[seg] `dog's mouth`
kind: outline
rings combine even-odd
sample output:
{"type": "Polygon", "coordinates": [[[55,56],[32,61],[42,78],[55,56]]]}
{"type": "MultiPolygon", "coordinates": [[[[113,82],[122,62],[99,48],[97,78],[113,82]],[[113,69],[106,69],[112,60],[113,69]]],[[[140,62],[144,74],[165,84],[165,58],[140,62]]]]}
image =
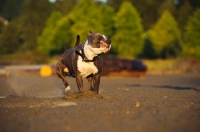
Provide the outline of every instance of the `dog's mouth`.
{"type": "Polygon", "coordinates": [[[100,43],[100,48],[103,48],[104,49],[104,53],[108,53],[109,49],[110,51],[111,45],[109,45],[105,42],[101,40],[100,43]]]}

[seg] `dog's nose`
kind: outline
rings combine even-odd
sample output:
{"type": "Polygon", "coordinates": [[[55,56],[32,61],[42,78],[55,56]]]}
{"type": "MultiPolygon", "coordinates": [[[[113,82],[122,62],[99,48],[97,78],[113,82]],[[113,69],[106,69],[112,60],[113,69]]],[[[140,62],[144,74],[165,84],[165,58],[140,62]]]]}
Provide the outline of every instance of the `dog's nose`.
{"type": "Polygon", "coordinates": [[[100,41],[100,47],[103,48],[104,48],[104,53],[107,53],[110,49],[111,47],[112,46],[103,41],[100,41]]]}
{"type": "Polygon", "coordinates": [[[103,41],[101,39],[100,43],[100,47],[105,48],[107,44],[103,41]]]}
{"type": "Polygon", "coordinates": [[[111,47],[111,45],[106,44],[105,51],[105,53],[109,53],[107,52],[110,51],[111,47]]]}

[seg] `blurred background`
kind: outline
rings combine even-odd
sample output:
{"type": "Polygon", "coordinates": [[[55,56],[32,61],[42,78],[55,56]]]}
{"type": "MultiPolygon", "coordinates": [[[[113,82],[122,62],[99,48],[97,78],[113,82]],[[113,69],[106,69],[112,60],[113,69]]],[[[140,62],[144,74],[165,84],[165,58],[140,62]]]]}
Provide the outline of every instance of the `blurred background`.
{"type": "MultiPolygon", "coordinates": [[[[199,66],[200,54],[200,0],[136,0],[42,0],[38,1],[34,0],[0,0],[0,65],[29,64],[55,64],[59,57],[65,50],[74,46],[77,34],[81,35],[81,42],[85,41],[89,29],[90,30],[104,34],[111,38],[112,42],[112,48],[109,54],[106,55],[106,58],[118,58],[118,60],[112,60],[113,64],[121,60],[142,60],[148,68],[153,71],[160,70],[190,70],[191,67],[196,67],[191,70],[198,69],[196,71],[200,72],[199,66]]],[[[144,65],[137,61],[135,61],[139,65],[144,65]]]]}

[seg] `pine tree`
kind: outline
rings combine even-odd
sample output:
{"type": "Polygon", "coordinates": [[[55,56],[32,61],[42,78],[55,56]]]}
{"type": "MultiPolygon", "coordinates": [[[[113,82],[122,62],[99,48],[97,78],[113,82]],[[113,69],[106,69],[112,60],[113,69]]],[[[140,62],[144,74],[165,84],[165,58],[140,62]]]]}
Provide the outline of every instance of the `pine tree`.
{"type": "Polygon", "coordinates": [[[112,20],[113,10],[109,7],[104,5],[100,5],[98,6],[91,0],[80,0],[70,13],[61,18],[56,24],[55,28],[53,29],[53,33],[50,40],[50,44],[54,47],[51,48],[51,52],[54,51],[60,51],[63,49],[74,47],[74,44],[76,40],[76,36],[78,33],[81,37],[81,42],[85,41],[89,30],[111,36],[112,32],[112,20]]]}
{"type": "Polygon", "coordinates": [[[55,29],[59,20],[63,17],[62,16],[60,12],[53,12],[47,21],[46,25],[43,30],[41,36],[39,36],[37,40],[38,44],[37,50],[40,52],[48,55],[51,51],[57,48],[59,46],[55,43],[53,43],[53,39],[54,39],[53,35],[55,34],[55,29]]]}
{"type": "Polygon", "coordinates": [[[16,25],[17,21],[18,20],[14,20],[11,22],[2,29],[2,33],[0,33],[0,54],[11,54],[17,51],[20,46],[21,46],[22,42],[21,43],[22,39],[20,37],[20,33],[18,27],[18,25],[16,25]]]}
{"type": "Polygon", "coordinates": [[[193,16],[191,16],[186,27],[186,39],[187,45],[185,47],[185,54],[187,54],[191,55],[196,58],[199,58],[200,60],[200,9],[198,9],[194,12],[193,16]]]}
{"type": "Polygon", "coordinates": [[[102,24],[101,23],[101,18],[100,11],[96,5],[93,0],[80,0],[76,6],[74,7],[72,11],[68,16],[73,23],[71,30],[75,37],[78,33],[81,37],[82,42],[83,41],[87,38],[87,34],[89,30],[96,32],[98,32],[103,33],[104,29],[102,24]]]}
{"type": "Polygon", "coordinates": [[[135,57],[139,54],[141,53],[143,46],[144,41],[143,36],[143,26],[142,28],[140,17],[137,11],[133,5],[129,2],[125,1],[127,2],[123,2],[119,10],[114,18],[115,32],[114,36],[112,38],[113,49],[117,51],[119,57],[131,58],[135,57]]]}
{"type": "Polygon", "coordinates": [[[179,25],[179,27],[182,33],[182,35],[185,35],[183,33],[185,33],[185,29],[188,19],[189,21],[189,16],[192,15],[193,9],[188,0],[186,0],[186,2],[185,0],[183,4],[178,11],[177,20],[177,21],[179,25]]]}
{"type": "Polygon", "coordinates": [[[156,23],[154,27],[148,32],[148,38],[151,42],[156,55],[164,57],[164,58],[173,57],[177,56],[181,51],[180,34],[177,24],[174,18],[169,11],[165,10],[160,18],[156,23]]]}
{"type": "Polygon", "coordinates": [[[23,10],[21,15],[19,19],[20,19],[20,23],[19,23],[21,27],[21,36],[24,42],[21,48],[21,49],[26,50],[32,51],[36,49],[37,45],[37,38],[41,33],[46,21],[50,15],[51,9],[52,11],[52,6],[50,2],[47,0],[42,0],[38,1],[32,0],[26,0],[23,6],[23,10]]]}
{"type": "Polygon", "coordinates": [[[111,37],[113,33],[113,20],[114,12],[112,8],[104,4],[100,6],[99,9],[101,15],[100,20],[101,24],[103,27],[103,32],[101,32],[109,37],[111,37]]]}
{"type": "Polygon", "coordinates": [[[54,51],[62,51],[63,53],[63,50],[74,47],[74,43],[71,42],[74,42],[76,40],[76,36],[72,34],[71,28],[73,25],[73,21],[67,16],[66,16],[64,17],[60,20],[58,22],[55,28],[52,37],[53,35],[51,43],[52,42],[57,47],[54,47],[54,51]]]}

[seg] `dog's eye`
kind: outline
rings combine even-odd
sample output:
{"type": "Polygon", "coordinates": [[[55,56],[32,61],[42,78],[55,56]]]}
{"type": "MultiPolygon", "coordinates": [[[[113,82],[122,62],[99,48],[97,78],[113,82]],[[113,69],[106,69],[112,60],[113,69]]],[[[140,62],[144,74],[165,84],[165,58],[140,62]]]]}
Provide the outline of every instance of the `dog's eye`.
{"type": "Polygon", "coordinates": [[[99,46],[100,46],[101,42],[100,41],[96,44],[99,46]]]}

